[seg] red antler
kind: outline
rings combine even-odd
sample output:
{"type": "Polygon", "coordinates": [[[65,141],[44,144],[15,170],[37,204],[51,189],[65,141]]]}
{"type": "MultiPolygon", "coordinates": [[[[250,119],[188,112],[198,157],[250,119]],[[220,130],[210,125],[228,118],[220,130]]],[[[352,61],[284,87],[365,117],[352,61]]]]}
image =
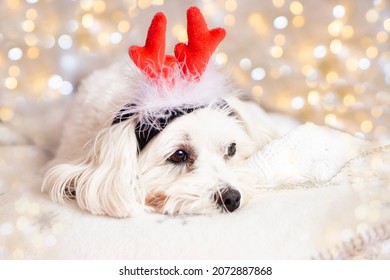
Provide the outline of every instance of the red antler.
{"type": "Polygon", "coordinates": [[[148,30],[146,41],[144,47],[132,46],[129,49],[129,54],[134,63],[147,75],[151,78],[158,78],[162,76],[166,79],[170,79],[173,73],[176,60],[173,56],[165,55],[165,37],[167,20],[163,13],[157,13],[154,17],[148,30]]]}
{"type": "Polygon", "coordinates": [[[187,77],[192,76],[197,80],[198,80],[205,70],[209,60],[212,54],[218,45],[225,37],[225,30],[222,28],[217,28],[209,30],[205,21],[199,9],[195,7],[190,7],[187,12],[187,23],[188,43],[187,45],[180,43],[175,46],[175,56],[181,65],[183,75],[187,77]]]}

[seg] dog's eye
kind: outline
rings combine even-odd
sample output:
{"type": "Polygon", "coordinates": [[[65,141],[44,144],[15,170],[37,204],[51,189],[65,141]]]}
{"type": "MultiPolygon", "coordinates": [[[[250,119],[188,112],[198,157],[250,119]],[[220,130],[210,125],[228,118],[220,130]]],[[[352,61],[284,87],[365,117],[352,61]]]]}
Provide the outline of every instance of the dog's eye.
{"type": "Polygon", "coordinates": [[[182,150],[178,150],[170,156],[168,160],[173,163],[177,164],[185,162],[188,158],[188,155],[186,151],[182,150]]]}
{"type": "Polygon", "coordinates": [[[228,146],[227,150],[226,157],[233,157],[235,155],[236,151],[236,143],[232,143],[228,146]]]}

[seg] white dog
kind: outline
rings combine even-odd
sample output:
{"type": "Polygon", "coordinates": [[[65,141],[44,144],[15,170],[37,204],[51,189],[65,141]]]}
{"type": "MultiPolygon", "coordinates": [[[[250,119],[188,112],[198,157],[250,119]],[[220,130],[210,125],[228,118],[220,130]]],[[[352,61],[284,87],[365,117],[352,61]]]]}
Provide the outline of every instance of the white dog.
{"type": "MultiPolygon", "coordinates": [[[[122,61],[102,70],[97,71],[83,81],[65,126],[60,147],[45,176],[43,187],[55,201],[63,202],[68,199],[74,199],[80,207],[94,214],[123,217],[135,215],[139,211],[147,210],[170,214],[203,214],[223,211],[231,212],[243,205],[248,198],[249,186],[243,176],[238,176],[236,172],[252,154],[261,149],[273,136],[273,132],[262,118],[262,111],[252,103],[241,101],[236,91],[229,85],[226,73],[217,71],[206,62],[203,69],[190,70],[188,53],[180,61],[179,46],[175,52],[179,67],[173,68],[166,63],[159,71],[154,62],[145,67],[140,66],[140,58],[136,56],[139,49],[132,47],[129,53],[136,66],[130,61],[122,61]]],[[[155,32],[165,33],[164,16],[158,13],[153,20],[148,35],[156,37],[155,32]],[[156,31],[156,24],[161,30],[156,31]]],[[[191,7],[187,14],[188,26],[194,19],[199,21],[199,10],[191,7]]],[[[164,51],[159,53],[158,61],[167,59],[164,51]]],[[[188,28],[190,46],[194,36],[188,28]]]]}

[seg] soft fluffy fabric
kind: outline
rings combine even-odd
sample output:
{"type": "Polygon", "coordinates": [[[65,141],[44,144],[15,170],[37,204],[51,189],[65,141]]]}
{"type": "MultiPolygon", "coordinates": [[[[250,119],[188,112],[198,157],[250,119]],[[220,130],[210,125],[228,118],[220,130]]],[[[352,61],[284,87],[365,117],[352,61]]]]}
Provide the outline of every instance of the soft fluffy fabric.
{"type": "Polygon", "coordinates": [[[373,258],[377,259],[390,258],[390,199],[389,195],[390,169],[390,150],[388,146],[377,147],[346,134],[324,127],[308,124],[298,127],[271,142],[251,160],[250,165],[264,175],[264,180],[258,183],[258,192],[247,206],[229,214],[219,214],[207,216],[168,216],[159,214],[145,213],[133,218],[118,219],[101,216],[93,216],[80,210],[71,203],[64,205],[53,203],[46,194],[40,192],[42,177],[40,170],[50,157],[45,150],[37,145],[3,145],[0,149],[3,164],[0,177],[0,258],[55,259],[248,259],[373,258]]]}

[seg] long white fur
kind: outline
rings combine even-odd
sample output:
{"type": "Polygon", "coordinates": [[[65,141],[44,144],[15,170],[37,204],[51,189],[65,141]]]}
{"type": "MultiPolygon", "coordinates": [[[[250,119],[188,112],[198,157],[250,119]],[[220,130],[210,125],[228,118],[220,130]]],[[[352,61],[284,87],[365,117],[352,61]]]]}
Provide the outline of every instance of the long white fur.
{"type": "Polygon", "coordinates": [[[137,152],[135,144],[136,140],[134,133],[128,133],[135,128],[131,122],[127,122],[117,126],[105,128],[96,136],[93,142],[89,143],[82,153],[73,160],[65,163],[57,164],[47,172],[43,185],[49,188],[51,197],[56,201],[63,202],[67,197],[66,192],[66,188],[70,187],[75,190],[76,200],[81,209],[85,209],[94,214],[106,214],[111,216],[122,217],[138,211],[142,208],[142,198],[144,194],[137,186],[137,152]]]}
{"type": "Polygon", "coordinates": [[[223,187],[230,186],[240,191],[244,205],[246,185],[234,175],[235,167],[243,163],[250,155],[258,150],[273,137],[273,132],[260,118],[253,113],[253,108],[248,103],[239,100],[237,93],[229,83],[226,74],[208,68],[199,82],[185,82],[177,76],[174,87],[160,87],[149,80],[128,61],[121,61],[105,69],[97,71],[84,80],[78,92],[65,125],[61,143],[55,158],[50,164],[42,186],[43,190],[48,191],[53,200],[63,203],[70,195],[70,191],[74,191],[75,199],[80,208],[95,214],[122,217],[132,216],[143,210],[152,210],[170,214],[201,214],[219,211],[212,196],[223,187]],[[137,143],[134,130],[138,115],[116,125],[111,125],[112,120],[125,104],[136,103],[139,113],[152,112],[157,103],[163,108],[173,108],[182,104],[199,105],[208,104],[217,98],[224,98],[237,115],[236,119],[227,115],[232,112],[207,107],[176,119],[154,138],[141,153],[137,153],[137,143]],[[186,141],[183,137],[190,137],[190,144],[198,153],[194,170],[168,163],[166,159],[186,141]],[[223,159],[223,149],[232,141],[237,142],[237,154],[230,160],[223,159]],[[146,203],[155,193],[165,196],[162,207],[155,209],[146,203]]]}

